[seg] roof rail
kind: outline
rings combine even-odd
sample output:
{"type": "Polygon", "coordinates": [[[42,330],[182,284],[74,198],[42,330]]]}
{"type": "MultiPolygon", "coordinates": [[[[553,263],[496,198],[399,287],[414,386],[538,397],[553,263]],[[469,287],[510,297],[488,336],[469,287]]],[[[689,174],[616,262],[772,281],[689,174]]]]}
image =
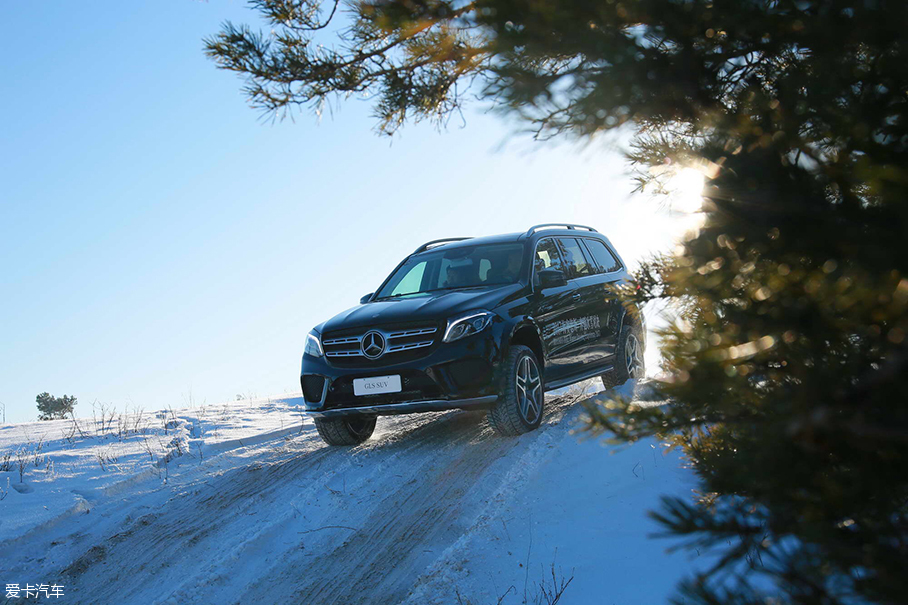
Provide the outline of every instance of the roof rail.
{"type": "Polygon", "coordinates": [[[536,231],[548,227],[566,227],[568,230],[583,229],[593,232],[598,232],[596,229],[588,226],[564,223],[548,223],[532,226],[526,233],[527,236],[532,235],[536,231]]]}
{"type": "Polygon", "coordinates": [[[470,237],[456,237],[452,238],[444,238],[430,241],[424,244],[417,249],[413,254],[417,254],[427,250],[434,245],[470,239],[473,239],[470,237]]]}

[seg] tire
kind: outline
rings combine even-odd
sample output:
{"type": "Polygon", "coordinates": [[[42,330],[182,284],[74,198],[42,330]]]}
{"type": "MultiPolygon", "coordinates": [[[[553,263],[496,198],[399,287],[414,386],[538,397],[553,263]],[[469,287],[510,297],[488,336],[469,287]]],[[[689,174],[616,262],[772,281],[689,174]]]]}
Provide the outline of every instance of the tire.
{"type": "Polygon", "coordinates": [[[489,425],[498,433],[506,436],[517,436],[538,428],[543,417],[544,399],[544,376],[534,353],[530,348],[520,345],[512,346],[504,363],[504,374],[498,400],[488,412],[489,425]]]}
{"type": "Polygon", "coordinates": [[[638,328],[631,325],[625,325],[621,331],[618,348],[615,355],[616,363],[614,369],[601,375],[603,384],[606,389],[614,388],[623,384],[629,379],[634,378],[638,379],[645,377],[645,364],[643,356],[643,350],[638,328]]]}
{"type": "Polygon", "coordinates": [[[376,417],[363,417],[354,416],[347,418],[340,418],[326,419],[318,418],[314,419],[317,431],[322,440],[331,446],[354,445],[364,442],[372,435],[376,424],[376,417]]]}

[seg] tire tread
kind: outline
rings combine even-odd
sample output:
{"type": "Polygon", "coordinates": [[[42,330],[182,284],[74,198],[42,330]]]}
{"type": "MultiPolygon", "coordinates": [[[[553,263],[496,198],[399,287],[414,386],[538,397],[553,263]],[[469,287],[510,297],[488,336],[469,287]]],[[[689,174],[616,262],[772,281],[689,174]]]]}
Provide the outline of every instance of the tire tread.
{"type": "Polygon", "coordinates": [[[371,425],[365,433],[361,435],[352,432],[348,427],[344,419],[340,418],[327,419],[321,418],[314,419],[317,432],[322,439],[329,445],[335,446],[346,445],[357,445],[367,440],[371,435],[374,430],[376,419],[371,418],[371,425]]]}
{"type": "MultiPolygon", "coordinates": [[[[497,433],[506,436],[518,436],[538,427],[541,422],[542,413],[535,426],[527,426],[520,416],[517,403],[516,381],[512,378],[516,371],[517,362],[527,353],[538,363],[534,354],[530,348],[522,345],[513,345],[510,350],[504,364],[506,369],[502,387],[498,399],[493,407],[489,410],[488,419],[491,426],[497,433]]],[[[542,371],[540,367],[540,377],[542,380],[542,371]]]]}
{"type": "MultiPolygon", "coordinates": [[[[631,331],[637,329],[632,325],[625,325],[621,331],[619,339],[619,345],[616,351],[615,358],[616,362],[615,366],[612,370],[601,375],[601,379],[605,388],[610,389],[624,384],[630,377],[625,366],[624,359],[625,346],[627,339],[627,334],[631,331]]],[[[638,336],[638,342],[640,341],[638,336]]]]}

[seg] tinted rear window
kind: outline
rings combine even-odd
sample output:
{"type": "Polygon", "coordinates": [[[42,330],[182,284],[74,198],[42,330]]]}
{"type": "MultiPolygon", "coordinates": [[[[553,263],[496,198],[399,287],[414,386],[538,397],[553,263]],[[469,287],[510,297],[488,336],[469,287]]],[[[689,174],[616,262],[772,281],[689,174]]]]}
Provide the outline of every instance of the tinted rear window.
{"type": "Polygon", "coordinates": [[[558,238],[564,251],[564,264],[567,270],[568,278],[573,278],[586,276],[594,274],[594,270],[582,248],[578,240],[574,238],[558,238]]]}
{"type": "Polygon", "coordinates": [[[585,239],[588,248],[597,263],[605,273],[616,271],[621,269],[621,264],[604,243],[598,240],[590,239],[585,239]]]}

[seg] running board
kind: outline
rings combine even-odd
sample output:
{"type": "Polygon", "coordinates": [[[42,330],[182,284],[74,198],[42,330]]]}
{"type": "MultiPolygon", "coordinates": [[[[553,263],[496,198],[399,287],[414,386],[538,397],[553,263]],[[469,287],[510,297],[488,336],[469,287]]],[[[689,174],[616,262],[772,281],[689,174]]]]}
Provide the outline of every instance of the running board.
{"type": "Polygon", "coordinates": [[[548,391],[571,385],[581,381],[596,377],[602,374],[613,370],[615,366],[603,366],[598,369],[587,371],[582,374],[572,377],[565,378],[552,382],[546,382],[545,386],[545,390],[548,391]]]}

